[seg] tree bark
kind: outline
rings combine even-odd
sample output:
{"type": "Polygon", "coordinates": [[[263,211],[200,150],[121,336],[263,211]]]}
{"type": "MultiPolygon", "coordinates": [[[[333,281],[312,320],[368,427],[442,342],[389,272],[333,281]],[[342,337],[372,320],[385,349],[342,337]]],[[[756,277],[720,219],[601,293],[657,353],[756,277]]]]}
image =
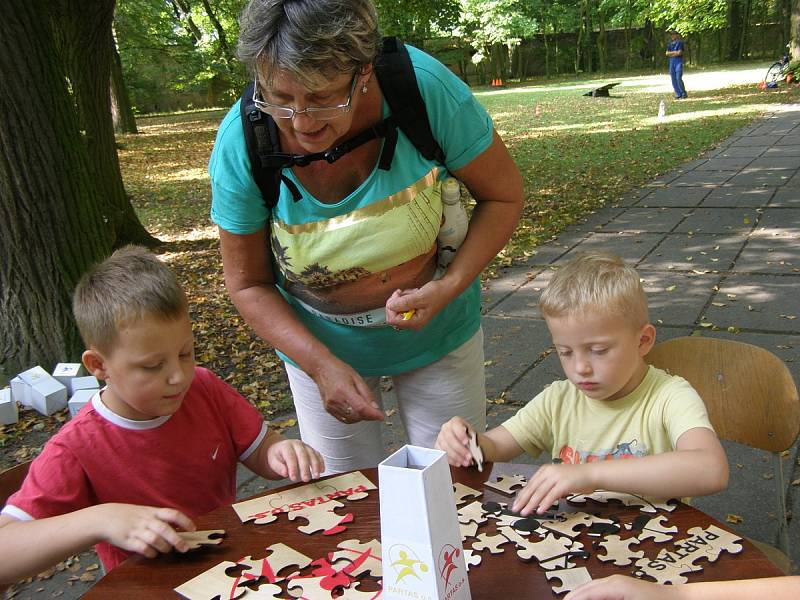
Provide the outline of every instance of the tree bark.
{"type": "Polygon", "coordinates": [[[792,4],[791,17],[791,36],[790,49],[793,60],[800,60],[800,0],[794,0],[792,4]]]}
{"type": "Polygon", "coordinates": [[[138,131],[135,118],[126,86],[123,75],[121,58],[115,41],[112,36],[112,57],[111,80],[110,90],[112,118],[115,132],[120,133],[125,133],[136,134],[138,131]]]}
{"type": "Polygon", "coordinates": [[[114,234],[104,222],[101,198],[89,175],[89,158],[61,70],[53,58],[56,54],[47,16],[49,3],[41,0],[7,0],[0,3],[0,75],[4,83],[0,88],[0,201],[0,310],[0,365],[8,376],[38,364],[49,370],[57,362],[78,360],[83,347],[71,314],[71,292],[80,276],[90,264],[110,251],[114,234]]]}
{"type": "Polygon", "coordinates": [[[115,0],[62,0],[53,25],[58,45],[58,53],[71,84],[80,127],[86,132],[85,140],[90,159],[90,173],[107,205],[105,212],[110,228],[116,234],[114,246],[135,243],[152,246],[158,242],[141,225],[124,190],[116,148],[109,93],[111,67],[112,23],[115,0]]]}

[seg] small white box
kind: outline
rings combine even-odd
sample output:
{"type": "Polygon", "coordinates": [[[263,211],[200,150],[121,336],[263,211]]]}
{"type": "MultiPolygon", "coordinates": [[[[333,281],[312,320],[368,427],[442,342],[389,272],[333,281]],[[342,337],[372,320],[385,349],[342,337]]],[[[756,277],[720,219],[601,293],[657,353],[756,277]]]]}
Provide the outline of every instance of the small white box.
{"type": "Polygon", "coordinates": [[[75,393],[71,386],[71,380],[85,374],[85,373],[82,363],[58,363],[52,373],[53,377],[67,387],[69,394],[75,393]]]}
{"type": "Polygon", "coordinates": [[[96,391],[100,386],[98,380],[93,376],[85,376],[83,377],[76,377],[71,379],[69,385],[67,385],[70,395],[74,395],[77,391],[90,389],[96,391]]]}
{"type": "Polygon", "coordinates": [[[9,388],[0,389],[0,424],[6,425],[13,424],[18,422],[18,408],[17,403],[12,396],[12,390],[9,388]]]}
{"type": "Polygon", "coordinates": [[[71,418],[75,417],[83,406],[91,402],[92,397],[100,390],[96,389],[80,389],[74,393],[68,402],[68,406],[71,418]]]}
{"type": "Polygon", "coordinates": [[[30,407],[30,387],[18,376],[10,380],[12,398],[17,402],[23,406],[30,407]]]}
{"type": "Polygon", "coordinates": [[[28,385],[31,386],[44,379],[48,379],[52,377],[49,373],[40,366],[36,366],[23,372],[18,375],[21,380],[28,385]]]}
{"type": "Polygon", "coordinates": [[[457,516],[450,471],[445,453],[437,450],[406,445],[379,464],[379,485],[382,559],[383,563],[383,599],[388,600],[415,598],[458,600],[470,600],[471,596],[457,516]]]}
{"type": "Polygon", "coordinates": [[[59,410],[64,409],[67,405],[67,387],[48,374],[42,379],[30,387],[31,406],[42,414],[48,416],[59,410]]]}

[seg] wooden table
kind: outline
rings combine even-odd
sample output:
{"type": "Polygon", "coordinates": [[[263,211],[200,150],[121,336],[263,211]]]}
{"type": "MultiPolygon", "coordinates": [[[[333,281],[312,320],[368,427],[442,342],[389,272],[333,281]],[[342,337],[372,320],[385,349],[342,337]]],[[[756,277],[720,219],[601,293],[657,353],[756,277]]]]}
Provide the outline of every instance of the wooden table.
{"type": "MultiPolygon", "coordinates": [[[[223,507],[196,519],[197,529],[226,529],[224,543],[185,554],[174,553],[151,560],[140,557],[131,558],[100,580],[84,597],[91,599],[132,599],[179,598],[173,589],[223,561],[235,561],[245,556],[264,557],[267,545],[282,542],[313,558],[319,558],[334,550],[338,541],[357,538],[363,542],[380,537],[378,491],[374,490],[362,501],[345,501],[346,507],[337,511],[353,513],[354,519],[345,532],[330,536],[304,534],[296,530],[300,521],[289,521],[284,514],[277,521],[264,525],[242,524],[231,507],[223,507]]],[[[493,555],[483,552],[481,564],[470,569],[469,580],[473,599],[524,598],[557,598],[538,563],[523,563],[509,544],[502,554],[493,555]]],[[[762,553],[746,540],[742,540],[743,551],[735,555],[723,553],[715,563],[703,563],[704,571],[687,575],[689,581],[757,578],[783,575],[762,553]]],[[[499,474],[519,474],[530,476],[536,466],[517,464],[489,464],[482,474],[474,469],[452,469],[453,479],[483,492],[482,501],[510,502],[510,497],[483,487],[484,482],[495,480],[499,474]]],[[[692,527],[725,526],[695,508],[681,503],[674,511],[666,514],[670,525],[678,525],[675,541],[688,537],[687,531],[692,527]]],[[[575,560],[596,579],[616,573],[632,574],[633,567],[616,567],[611,563],[599,561],[595,555],[597,538],[588,537],[584,530],[578,539],[592,555],[586,560],[575,560]]],[[[582,511],[604,516],[613,515],[623,521],[631,521],[641,514],[637,508],[628,508],[616,502],[568,506],[562,501],[562,508],[572,511],[582,511]]],[[[662,548],[670,547],[672,543],[658,544],[646,539],[640,547],[647,557],[655,557],[662,548]]],[[[377,468],[361,470],[373,483],[378,484],[377,468]]],[[[296,487],[295,485],[265,490],[265,495],[296,487]]],[[[621,532],[622,537],[630,537],[631,533],[621,532]]]]}

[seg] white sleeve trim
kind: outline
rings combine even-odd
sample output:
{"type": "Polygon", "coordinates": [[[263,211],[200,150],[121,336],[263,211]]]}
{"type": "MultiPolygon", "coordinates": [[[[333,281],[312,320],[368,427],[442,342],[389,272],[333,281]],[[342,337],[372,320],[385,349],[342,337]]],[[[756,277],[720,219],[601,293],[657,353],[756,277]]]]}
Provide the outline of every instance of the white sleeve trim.
{"type": "Polygon", "coordinates": [[[265,437],[268,431],[267,423],[263,421],[262,427],[259,433],[255,439],[252,443],[239,457],[239,462],[246,460],[259,446],[265,437]]]}
{"type": "Polygon", "coordinates": [[[24,511],[12,505],[6,505],[0,512],[0,514],[9,516],[18,520],[25,521],[31,521],[36,519],[24,511]]]}

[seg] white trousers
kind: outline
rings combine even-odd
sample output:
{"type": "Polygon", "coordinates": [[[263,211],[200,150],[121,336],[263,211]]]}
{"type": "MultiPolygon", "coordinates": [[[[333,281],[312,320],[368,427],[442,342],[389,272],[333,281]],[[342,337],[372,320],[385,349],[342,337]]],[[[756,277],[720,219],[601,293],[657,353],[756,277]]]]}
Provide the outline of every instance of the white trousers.
{"type": "MultiPolygon", "coordinates": [[[[398,404],[399,414],[407,433],[409,444],[432,448],[441,426],[453,416],[462,416],[479,431],[484,431],[486,424],[486,402],[483,343],[483,332],[480,328],[473,337],[457,349],[430,365],[391,377],[398,404]]],[[[325,460],[326,474],[338,473],[366,467],[375,467],[386,455],[381,437],[381,421],[363,421],[352,424],[344,424],[325,411],[317,384],[303,371],[287,363],[286,368],[295,406],[302,440],[320,452],[325,460]]],[[[383,410],[379,377],[367,377],[365,380],[383,410]]]]}

